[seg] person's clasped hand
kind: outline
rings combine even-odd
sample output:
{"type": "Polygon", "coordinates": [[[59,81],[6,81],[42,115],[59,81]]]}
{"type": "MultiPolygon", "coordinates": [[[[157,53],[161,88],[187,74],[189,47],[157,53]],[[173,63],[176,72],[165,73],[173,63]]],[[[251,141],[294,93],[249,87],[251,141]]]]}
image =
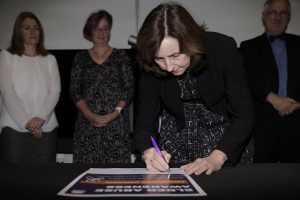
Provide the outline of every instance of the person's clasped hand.
{"type": "Polygon", "coordinates": [[[42,127],[45,121],[45,120],[42,119],[38,117],[34,117],[28,121],[25,127],[28,130],[35,136],[33,137],[40,138],[42,137],[42,127]]]}
{"type": "Polygon", "coordinates": [[[113,112],[109,113],[105,115],[96,115],[96,116],[93,120],[93,124],[98,127],[104,127],[108,125],[110,123],[117,118],[118,118],[119,114],[116,113],[116,112],[113,112]]]}
{"type": "Polygon", "coordinates": [[[300,103],[293,99],[289,97],[281,96],[278,95],[273,93],[270,93],[267,98],[267,99],[278,112],[279,115],[283,117],[292,114],[296,109],[297,111],[300,107],[300,103]]]}
{"type": "Polygon", "coordinates": [[[278,97],[275,102],[274,100],[273,106],[278,112],[281,116],[285,116],[291,114],[296,110],[298,102],[291,98],[287,97],[278,96],[278,97]]]}
{"type": "Polygon", "coordinates": [[[144,151],[143,155],[143,159],[146,165],[147,170],[152,171],[158,172],[161,171],[167,171],[169,168],[169,164],[168,164],[171,158],[171,155],[165,151],[162,151],[162,153],[163,157],[160,156],[155,149],[155,148],[152,147],[144,151]]]}

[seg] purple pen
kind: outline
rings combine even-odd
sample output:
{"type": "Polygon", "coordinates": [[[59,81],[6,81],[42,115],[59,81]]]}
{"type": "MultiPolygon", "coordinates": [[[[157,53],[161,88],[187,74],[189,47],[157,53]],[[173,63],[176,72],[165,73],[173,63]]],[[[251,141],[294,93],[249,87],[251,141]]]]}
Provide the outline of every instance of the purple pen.
{"type": "MultiPolygon", "coordinates": [[[[158,145],[153,137],[151,135],[151,140],[152,144],[157,152],[165,161],[166,162],[168,163],[163,156],[161,151],[158,145]]],[[[169,174],[170,172],[170,167],[168,170],[169,174]]],[[[170,173],[168,176],[168,180],[170,175],[170,173]]]]}
{"type": "Polygon", "coordinates": [[[158,146],[158,145],[153,137],[151,135],[151,140],[152,144],[156,150],[158,154],[162,157],[163,157],[162,153],[158,146]]]}

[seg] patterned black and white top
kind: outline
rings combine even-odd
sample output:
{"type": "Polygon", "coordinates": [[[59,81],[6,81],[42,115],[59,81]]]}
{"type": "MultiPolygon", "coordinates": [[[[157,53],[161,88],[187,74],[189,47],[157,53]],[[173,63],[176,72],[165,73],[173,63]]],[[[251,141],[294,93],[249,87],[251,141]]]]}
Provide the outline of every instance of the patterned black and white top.
{"type": "MultiPolygon", "coordinates": [[[[73,67],[71,72],[70,89],[70,94],[71,98],[75,103],[79,100],[85,100],[91,111],[97,114],[101,115],[109,113],[113,111],[118,101],[123,100],[129,105],[133,98],[134,94],[134,87],[133,70],[128,57],[124,50],[117,49],[113,49],[112,53],[108,59],[102,64],[95,63],[87,50],[79,51],[74,59],[73,67]]],[[[131,147],[129,112],[128,106],[126,107],[122,115],[112,122],[106,127],[96,127],[79,111],[75,126],[74,141],[74,163],[130,163],[131,147]]]]}
{"type": "MultiPolygon", "coordinates": [[[[177,79],[181,89],[181,98],[183,102],[183,106],[185,119],[185,128],[179,133],[177,129],[175,118],[164,109],[161,116],[160,139],[160,144],[163,150],[165,150],[172,155],[172,163],[186,163],[194,161],[197,158],[201,158],[209,156],[212,151],[216,148],[225,131],[230,125],[230,121],[226,118],[209,110],[202,102],[198,85],[198,80],[196,76],[192,76],[189,72],[187,72],[177,79]]],[[[253,145],[249,144],[245,150],[240,161],[244,163],[252,162],[253,145]]]]}

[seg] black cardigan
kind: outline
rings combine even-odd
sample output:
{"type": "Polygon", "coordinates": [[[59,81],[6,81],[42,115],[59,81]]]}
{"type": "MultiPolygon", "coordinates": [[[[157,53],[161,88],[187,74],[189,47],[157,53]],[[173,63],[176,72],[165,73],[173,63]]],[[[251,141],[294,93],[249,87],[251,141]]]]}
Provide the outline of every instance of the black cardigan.
{"type": "MultiPolygon", "coordinates": [[[[203,102],[210,110],[226,117],[230,120],[231,124],[227,129],[224,135],[218,144],[217,148],[226,154],[230,163],[235,164],[237,163],[245,147],[246,142],[249,137],[254,117],[252,104],[248,86],[246,80],[244,71],[242,58],[238,51],[235,41],[231,38],[217,33],[207,32],[205,40],[205,47],[207,52],[206,57],[207,67],[200,75],[200,80],[199,89],[201,94],[201,98],[203,102]]],[[[142,152],[146,149],[151,147],[150,136],[157,134],[158,126],[158,121],[162,106],[170,112],[176,119],[178,131],[184,129],[184,120],[183,105],[180,98],[180,88],[175,77],[158,78],[146,73],[141,74],[139,88],[139,94],[137,104],[138,109],[135,126],[134,135],[135,146],[138,151],[142,152]]]]}

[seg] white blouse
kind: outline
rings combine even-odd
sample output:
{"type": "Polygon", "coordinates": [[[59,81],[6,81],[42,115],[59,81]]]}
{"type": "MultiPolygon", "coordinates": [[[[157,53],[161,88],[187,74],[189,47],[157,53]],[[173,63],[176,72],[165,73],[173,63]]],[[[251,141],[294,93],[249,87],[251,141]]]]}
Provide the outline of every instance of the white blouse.
{"type": "Polygon", "coordinates": [[[58,124],[54,110],[55,107],[59,99],[61,87],[58,67],[56,59],[53,55],[31,57],[23,55],[23,56],[14,55],[3,49],[0,53],[0,91],[2,98],[2,109],[0,115],[0,130],[7,126],[19,132],[28,132],[25,128],[26,125],[29,120],[34,117],[38,117],[46,120],[41,129],[45,132],[52,131],[58,124]]]}

